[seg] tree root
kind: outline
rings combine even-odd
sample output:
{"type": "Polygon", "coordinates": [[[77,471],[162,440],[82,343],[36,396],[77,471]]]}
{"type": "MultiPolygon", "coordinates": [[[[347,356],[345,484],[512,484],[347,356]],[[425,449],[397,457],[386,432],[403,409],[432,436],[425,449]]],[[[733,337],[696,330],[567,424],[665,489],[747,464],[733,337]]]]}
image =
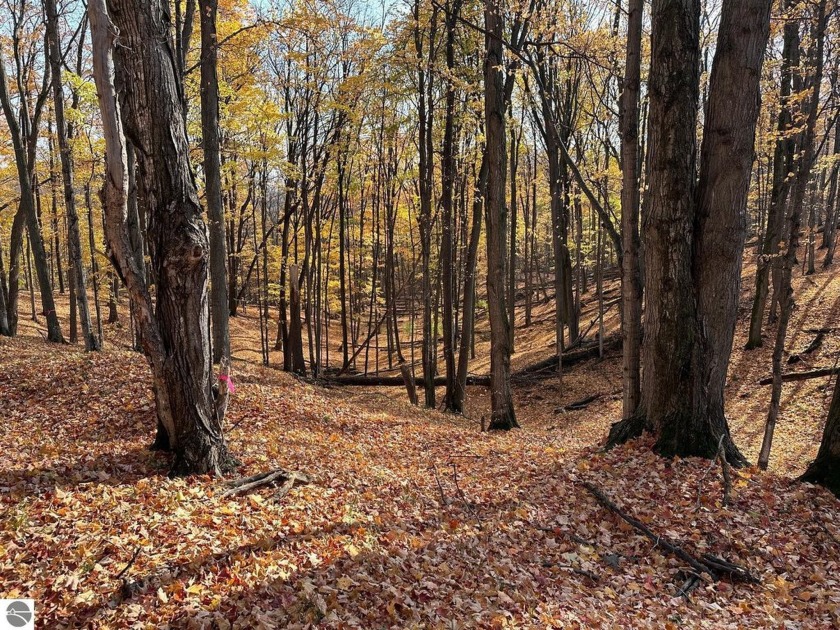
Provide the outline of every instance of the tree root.
{"type": "Polygon", "coordinates": [[[642,435],[646,427],[646,418],[642,415],[638,414],[612,424],[609,433],[605,447],[608,450],[625,443],[642,435]]]}

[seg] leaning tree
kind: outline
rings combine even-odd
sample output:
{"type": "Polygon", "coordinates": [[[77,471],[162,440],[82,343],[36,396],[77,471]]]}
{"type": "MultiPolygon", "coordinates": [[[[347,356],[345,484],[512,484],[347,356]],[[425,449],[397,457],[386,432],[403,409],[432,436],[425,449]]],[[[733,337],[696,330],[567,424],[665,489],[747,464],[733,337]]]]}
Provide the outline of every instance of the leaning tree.
{"type": "Polygon", "coordinates": [[[209,248],[207,230],[189,162],[188,146],[170,36],[169,4],[160,0],[109,0],[90,0],[88,7],[92,35],[94,70],[106,149],[106,175],[102,195],[105,218],[105,233],[111,261],[127,288],[137,318],[141,341],[151,366],[158,418],[174,457],[172,474],[221,473],[228,460],[222,427],[227,400],[227,387],[220,387],[218,396],[214,398],[209,322],[208,287],[209,248]],[[126,135],[135,149],[137,197],[143,205],[148,222],[148,244],[156,285],[154,302],[134,255],[127,225],[128,178],[126,135]]]}

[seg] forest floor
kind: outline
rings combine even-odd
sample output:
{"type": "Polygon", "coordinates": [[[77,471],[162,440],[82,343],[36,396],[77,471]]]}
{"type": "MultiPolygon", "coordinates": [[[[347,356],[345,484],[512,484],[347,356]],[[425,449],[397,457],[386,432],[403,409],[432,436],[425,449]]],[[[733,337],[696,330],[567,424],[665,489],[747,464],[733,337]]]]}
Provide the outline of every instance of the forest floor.
{"type": "MultiPolygon", "coordinates": [[[[786,383],[769,473],[747,468],[734,477],[731,504],[724,506],[720,466],[701,459],[665,460],[652,455],[645,440],[602,454],[599,447],[620,410],[620,362],[613,353],[570,368],[560,384],[556,378],[519,384],[515,390],[521,429],[505,434],[480,433],[479,418],[486,413],[486,389],[472,388],[466,418],[409,407],[402,388],[325,388],[257,364],[255,322],[252,310],[233,325],[236,390],[229,409],[227,435],[243,476],[278,467],[304,472],[313,479],[277,499],[269,488],[241,497],[222,497],[225,481],[206,477],[167,479],[168,456],[147,451],[156,426],[148,374],[143,356],[125,349],[126,327],[106,326],[107,351],[86,355],[77,347],[48,345],[22,314],[20,337],[0,340],[0,438],[6,447],[0,466],[0,596],[36,598],[38,628],[435,628],[748,627],[817,628],[840,627],[840,504],[829,492],[794,480],[815,454],[830,395],[828,378],[786,383]],[[685,598],[680,593],[687,566],[603,507],[583,486],[594,483],[622,509],[694,555],[709,552],[747,567],[760,584],[705,580],[685,598]],[[602,396],[583,410],[557,414],[555,409],[594,392],[602,396]]],[[[770,388],[756,383],[769,374],[771,347],[744,353],[745,321],[738,328],[728,388],[728,410],[735,440],[753,462],[760,444],[770,388]]],[[[840,275],[824,271],[797,281],[798,306],[787,345],[795,354],[814,338],[807,330],[840,323],[840,275]]],[[[517,330],[517,367],[552,354],[550,312],[543,311],[535,327],[517,330]]],[[[840,338],[828,333],[821,348],[787,371],[832,366],[840,353],[840,338]]],[[[747,317],[753,278],[746,269],[741,313],[747,317]]]]}

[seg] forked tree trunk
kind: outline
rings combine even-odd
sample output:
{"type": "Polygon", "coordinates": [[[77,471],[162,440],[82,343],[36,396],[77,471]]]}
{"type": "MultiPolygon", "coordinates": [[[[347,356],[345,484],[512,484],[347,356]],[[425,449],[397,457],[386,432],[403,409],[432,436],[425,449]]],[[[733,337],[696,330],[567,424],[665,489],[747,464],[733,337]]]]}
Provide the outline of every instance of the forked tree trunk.
{"type": "Polygon", "coordinates": [[[731,439],[724,412],[724,386],[737,315],[741,259],[746,232],[745,212],[754,148],[761,68],[769,31],[770,0],[733,0],[723,5],[718,41],[711,77],[697,197],[694,190],[695,121],[698,94],[699,2],[693,0],[677,3],[655,0],[653,7],[653,52],[651,72],[650,178],[650,210],[645,218],[647,314],[645,324],[644,377],[640,415],[613,426],[609,442],[621,441],[621,432],[638,433],[643,425],[657,436],[656,450],[664,455],[715,457],[722,438],[727,460],[735,466],[746,462],[731,439]]]}
{"type": "Polygon", "coordinates": [[[227,395],[224,387],[215,401],[212,392],[212,365],[209,340],[208,273],[208,238],[188,160],[188,150],[168,33],[168,7],[167,3],[114,0],[111,4],[112,24],[104,0],[90,0],[88,7],[92,33],[94,70],[105,139],[107,175],[103,192],[106,236],[115,266],[126,285],[136,313],[146,353],[151,365],[158,415],[175,455],[172,474],[221,473],[227,462],[222,426],[227,395]],[[148,206],[150,254],[157,281],[156,313],[134,258],[126,223],[128,178],[123,123],[137,149],[137,181],[139,200],[148,206]],[[115,86],[114,56],[116,50],[121,74],[119,100],[115,86]],[[119,46],[114,47],[115,34],[119,33],[119,46]]]}
{"type": "Polygon", "coordinates": [[[769,34],[771,0],[731,0],[723,5],[717,48],[710,78],[709,101],[702,146],[694,255],[694,277],[697,307],[697,315],[693,394],[693,412],[684,424],[673,424],[674,431],[663,432],[658,443],[667,452],[686,452],[714,458],[722,434],[729,464],[747,463],[729,436],[729,429],[724,413],[724,390],[738,312],[741,270],[746,232],[746,205],[754,153],[755,131],[759,111],[761,70],[769,34]]]}
{"type": "Polygon", "coordinates": [[[502,43],[503,23],[501,8],[497,0],[485,0],[484,12],[486,29],[484,78],[486,143],[485,148],[488,171],[485,211],[487,235],[487,279],[488,305],[491,333],[491,409],[490,430],[508,430],[518,426],[515,415],[510,384],[510,335],[505,296],[506,282],[506,260],[505,181],[506,177],[504,60],[502,43]]]}

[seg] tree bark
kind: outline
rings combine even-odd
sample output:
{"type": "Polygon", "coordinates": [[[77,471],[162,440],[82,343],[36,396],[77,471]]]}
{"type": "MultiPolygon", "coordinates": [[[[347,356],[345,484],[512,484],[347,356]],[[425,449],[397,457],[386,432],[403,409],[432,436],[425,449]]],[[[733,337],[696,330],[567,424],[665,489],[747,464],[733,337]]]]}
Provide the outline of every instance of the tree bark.
{"type": "Polygon", "coordinates": [[[771,0],[731,0],[723,5],[717,45],[709,86],[709,100],[701,156],[699,188],[695,225],[694,277],[697,313],[692,414],[682,423],[674,423],[660,436],[659,445],[667,452],[692,452],[711,459],[716,456],[721,434],[726,436],[723,443],[728,463],[736,465],[746,462],[729,436],[729,429],[724,413],[724,390],[738,312],[741,270],[746,232],[746,206],[754,154],[755,130],[759,112],[761,70],[769,35],[771,0]]]}
{"type": "Polygon", "coordinates": [[[729,464],[740,465],[747,463],[730,438],[724,411],[724,387],[737,313],[741,259],[746,232],[745,210],[753,157],[755,128],[758,112],[761,68],[769,32],[770,0],[732,0],[723,5],[717,46],[711,76],[699,181],[695,194],[696,105],[699,94],[699,3],[694,0],[678,3],[656,0],[653,5],[649,177],[649,210],[645,219],[645,258],[647,306],[641,415],[613,427],[611,442],[625,430],[638,432],[643,425],[657,436],[655,450],[664,455],[716,457],[721,438],[729,464]]]}
{"type": "Polygon", "coordinates": [[[128,289],[142,331],[142,339],[152,370],[158,415],[175,455],[171,474],[221,473],[228,463],[222,428],[224,405],[216,406],[217,401],[227,402],[226,394],[213,398],[208,301],[208,239],[189,162],[173,56],[168,37],[168,4],[112,0],[110,16],[104,0],[90,0],[88,7],[93,43],[94,71],[105,139],[107,175],[103,192],[106,235],[113,263],[128,289]],[[157,281],[156,310],[135,261],[126,225],[128,177],[124,127],[137,151],[137,182],[139,198],[147,207],[151,259],[157,281]],[[114,74],[115,60],[121,72],[118,100],[114,74]],[[119,46],[113,47],[118,32],[119,46]]]}
{"type": "Polygon", "coordinates": [[[827,488],[840,498],[840,379],[836,379],[834,391],[818,454],[802,476],[800,480],[821,485],[827,488]]]}
{"type": "Polygon", "coordinates": [[[448,1],[445,20],[446,32],[446,55],[447,73],[445,111],[445,122],[442,163],[442,200],[441,255],[443,322],[443,350],[445,369],[446,386],[444,400],[444,410],[454,412],[460,412],[460,406],[456,404],[456,387],[455,336],[454,332],[455,308],[453,245],[455,168],[455,83],[453,75],[455,66],[454,54],[457,20],[461,5],[461,0],[448,1]]]}
{"type": "Polygon", "coordinates": [[[209,226],[210,264],[210,293],[214,364],[230,356],[229,311],[227,290],[225,221],[222,200],[220,164],[219,109],[217,66],[217,35],[216,30],[217,0],[199,0],[201,43],[201,109],[203,164],[206,202],[209,226]]]}
{"type": "Polygon", "coordinates": [[[638,230],[640,197],[639,148],[639,105],[643,8],[643,0],[628,0],[628,26],[624,84],[621,99],[621,119],[622,190],[621,194],[622,212],[622,331],[623,347],[622,360],[623,382],[623,399],[622,418],[627,419],[634,415],[639,407],[641,392],[640,365],[642,297],[642,287],[639,260],[640,239],[638,230]]]}
{"type": "Polygon", "coordinates": [[[73,279],[71,283],[73,290],[78,318],[80,320],[86,351],[99,350],[99,341],[93,329],[87,297],[85,268],[83,264],[79,221],[74,190],[74,169],[71,149],[68,138],[65,120],[63,87],[61,79],[61,53],[59,44],[58,17],[55,0],[45,0],[44,4],[47,15],[47,32],[49,55],[53,78],[54,111],[62,171],[64,200],[67,223],[70,272],[73,279]]]}
{"type": "Polygon", "coordinates": [[[506,273],[506,258],[505,181],[506,177],[504,60],[502,40],[503,22],[501,7],[497,0],[485,0],[484,10],[485,22],[485,61],[484,70],[486,153],[488,171],[485,216],[487,235],[487,279],[488,305],[491,333],[491,411],[490,430],[507,430],[517,427],[510,384],[510,337],[505,295],[506,273]]]}

